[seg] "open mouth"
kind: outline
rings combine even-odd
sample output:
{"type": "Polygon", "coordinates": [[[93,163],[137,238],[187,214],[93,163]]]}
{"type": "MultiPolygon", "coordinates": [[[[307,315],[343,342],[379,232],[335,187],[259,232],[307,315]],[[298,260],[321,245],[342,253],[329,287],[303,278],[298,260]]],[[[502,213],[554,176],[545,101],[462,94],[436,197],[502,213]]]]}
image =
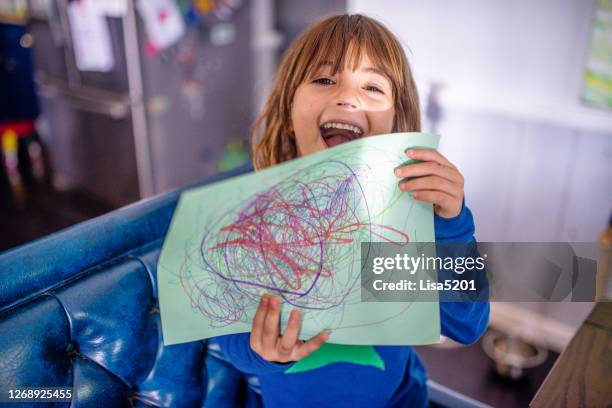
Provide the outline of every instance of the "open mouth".
{"type": "Polygon", "coordinates": [[[328,147],[332,147],[347,142],[360,138],[363,134],[363,130],[358,126],[350,124],[338,122],[326,122],[320,127],[321,135],[328,147]]]}

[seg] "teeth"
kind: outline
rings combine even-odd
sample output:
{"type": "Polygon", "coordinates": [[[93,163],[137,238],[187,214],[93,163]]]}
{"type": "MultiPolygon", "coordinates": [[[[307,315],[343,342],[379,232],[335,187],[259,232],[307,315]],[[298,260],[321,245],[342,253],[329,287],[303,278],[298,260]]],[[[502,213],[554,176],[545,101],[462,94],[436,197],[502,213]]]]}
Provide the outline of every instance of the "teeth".
{"type": "Polygon", "coordinates": [[[323,125],[324,128],[334,128],[348,130],[353,132],[359,135],[362,133],[362,130],[358,127],[351,125],[341,123],[333,122],[328,122],[323,125]]]}

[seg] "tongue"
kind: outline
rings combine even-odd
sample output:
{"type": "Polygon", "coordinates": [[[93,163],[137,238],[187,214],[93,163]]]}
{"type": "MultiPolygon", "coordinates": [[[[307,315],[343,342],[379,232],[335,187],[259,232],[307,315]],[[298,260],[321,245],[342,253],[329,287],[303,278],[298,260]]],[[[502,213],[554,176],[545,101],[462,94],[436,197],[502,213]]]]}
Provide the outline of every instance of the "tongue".
{"type": "Polygon", "coordinates": [[[340,144],[350,141],[351,139],[345,135],[338,134],[334,134],[326,137],[324,139],[328,147],[333,147],[340,144]]]}
{"type": "Polygon", "coordinates": [[[346,129],[328,128],[321,128],[321,134],[327,145],[330,147],[353,140],[358,137],[354,133],[346,129]]]}

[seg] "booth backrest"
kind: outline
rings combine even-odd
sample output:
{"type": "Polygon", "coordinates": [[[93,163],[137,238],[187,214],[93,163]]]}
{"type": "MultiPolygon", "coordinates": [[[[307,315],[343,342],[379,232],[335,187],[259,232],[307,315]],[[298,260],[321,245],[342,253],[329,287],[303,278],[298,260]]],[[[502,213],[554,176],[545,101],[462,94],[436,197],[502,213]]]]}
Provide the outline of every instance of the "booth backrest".
{"type": "Polygon", "coordinates": [[[207,377],[204,365],[205,341],[163,347],[156,286],[156,266],[161,246],[181,191],[195,186],[217,181],[250,171],[249,165],[162,195],[147,199],[17,248],[0,254],[0,388],[47,387],[73,387],[73,407],[118,406],[202,406],[207,392],[207,377]]]}

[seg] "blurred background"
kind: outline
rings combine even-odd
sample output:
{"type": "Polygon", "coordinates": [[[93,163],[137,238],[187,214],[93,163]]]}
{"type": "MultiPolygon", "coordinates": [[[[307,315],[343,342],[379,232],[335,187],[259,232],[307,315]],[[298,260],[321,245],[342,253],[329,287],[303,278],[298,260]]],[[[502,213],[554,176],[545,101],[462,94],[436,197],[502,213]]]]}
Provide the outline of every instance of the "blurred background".
{"type": "MultiPolygon", "coordinates": [[[[469,3],[446,0],[421,1],[311,0],[0,0],[0,252],[130,203],[248,162],[251,125],[262,105],[281,54],[295,37],[313,21],[335,12],[363,13],[378,19],[399,37],[406,51],[418,83],[422,106],[424,130],[442,134],[440,150],[466,175],[466,200],[475,215],[479,241],[543,241],[594,242],[607,230],[612,210],[612,2],[608,0],[549,0],[531,1],[473,0],[469,3]]],[[[470,347],[419,347],[434,380],[494,406],[525,406],[592,307],[589,303],[492,304],[491,329],[529,342],[538,352],[539,363],[512,380],[498,372],[480,342],[470,347]]]]}

